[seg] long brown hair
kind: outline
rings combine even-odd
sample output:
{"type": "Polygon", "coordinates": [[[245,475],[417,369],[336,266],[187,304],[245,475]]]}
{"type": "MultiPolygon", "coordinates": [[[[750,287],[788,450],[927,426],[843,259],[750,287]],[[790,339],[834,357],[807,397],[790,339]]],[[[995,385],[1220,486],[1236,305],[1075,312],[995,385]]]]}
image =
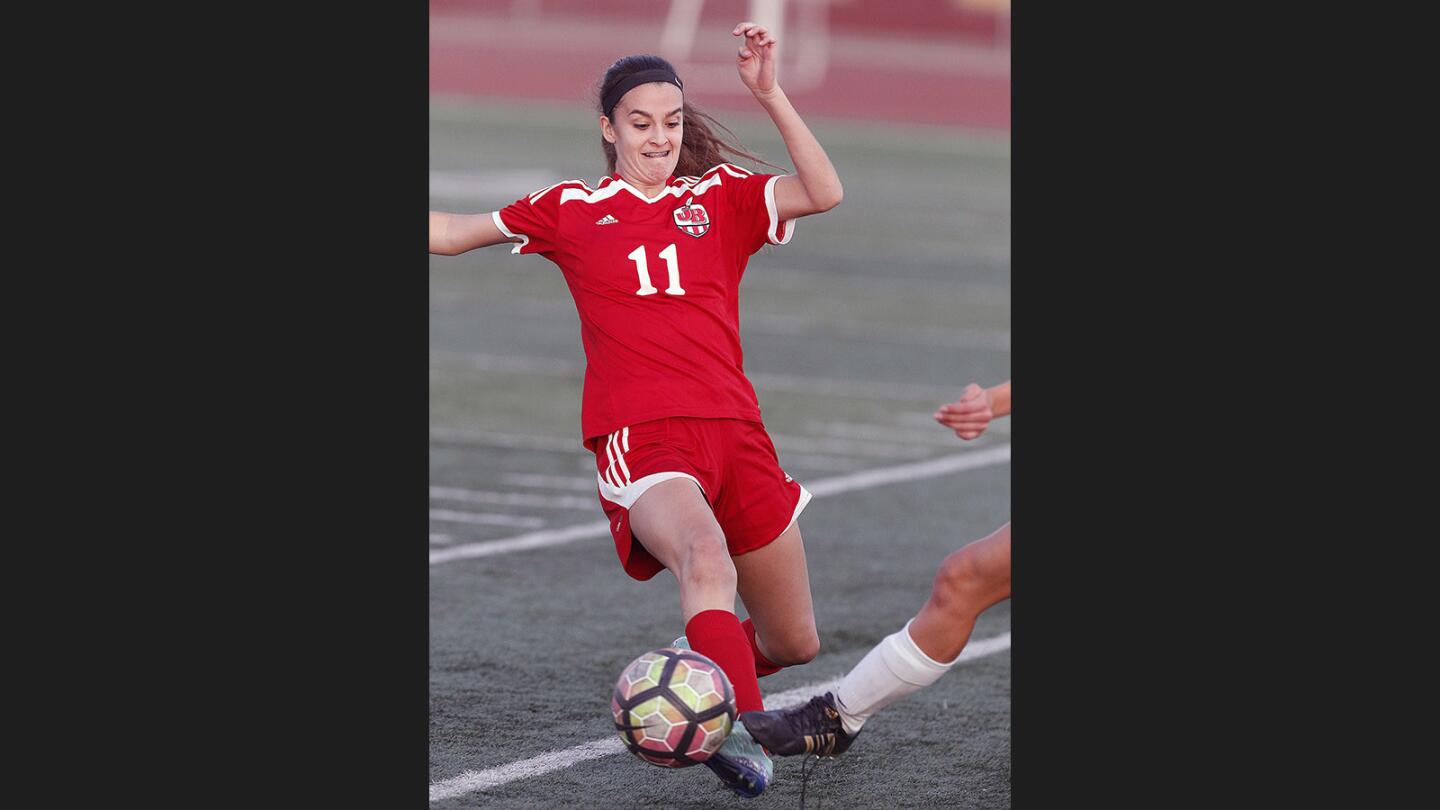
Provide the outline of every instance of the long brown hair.
{"type": "MultiPolygon", "coordinates": [[[[726,154],[784,171],[778,167],[747,151],[738,145],[738,137],[725,126],[686,100],[682,104],[683,134],[680,155],[674,173],[676,177],[697,176],[720,163],[729,162],[726,154]],[[725,133],[725,139],[718,135],[717,131],[725,133]]],[[[629,75],[645,70],[661,69],[674,73],[674,68],[667,60],[655,55],[633,55],[620,58],[608,68],[599,85],[597,104],[602,115],[609,116],[612,111],[604,109],[604,99],[608,92],[629,75]]],[[[616,148],[602,137],[601,144],[607,163],[607,174],[614,174],[616,167],[616,148]]]]}

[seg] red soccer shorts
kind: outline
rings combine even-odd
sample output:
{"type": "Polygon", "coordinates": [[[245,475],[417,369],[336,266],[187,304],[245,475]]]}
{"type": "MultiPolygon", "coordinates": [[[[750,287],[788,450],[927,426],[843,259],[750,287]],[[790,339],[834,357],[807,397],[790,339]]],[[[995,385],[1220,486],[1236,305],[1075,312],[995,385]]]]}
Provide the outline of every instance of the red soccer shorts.
{"type": "Polygon", "coordinates": [[[665,567],[631,533],[628,510],[651,486],[673,478],[687,478],[698,484],[724,534],[732,557],[761,548],[778,538],[796,520],[812,496],[780,468],[773,444],[761,423],[735,419],[673,417],[649,421],[587,440],[586,446],[596,454],[600,502],[609,520],[617,553],[627,574],[638,580],[649,580],[665,567]]]}

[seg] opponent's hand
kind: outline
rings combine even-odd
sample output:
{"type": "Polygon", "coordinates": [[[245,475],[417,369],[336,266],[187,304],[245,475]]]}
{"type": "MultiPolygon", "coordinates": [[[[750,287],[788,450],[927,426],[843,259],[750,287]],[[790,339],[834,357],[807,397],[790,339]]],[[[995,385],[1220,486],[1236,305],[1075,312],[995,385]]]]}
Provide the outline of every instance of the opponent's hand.
{"type": "Polygon", "coordinates": [[[959,438],[966,440],[975,439],[983,433],[994,417],[992,405],[987,390],[972,382],[964,390],[958,401],[940,406],[934,416],[937,422],[953,430],[959,438]]]}
{"type": "Polygon", "coordinates": [[[772,92],[776,85],[776,41],[765,27],[747,21],[737,25],[731,33],[735,36],[742,36],[746,39],[738,51],[737,60],[737,68],[742,82],[752,93],[763,94],[772,92]]]}

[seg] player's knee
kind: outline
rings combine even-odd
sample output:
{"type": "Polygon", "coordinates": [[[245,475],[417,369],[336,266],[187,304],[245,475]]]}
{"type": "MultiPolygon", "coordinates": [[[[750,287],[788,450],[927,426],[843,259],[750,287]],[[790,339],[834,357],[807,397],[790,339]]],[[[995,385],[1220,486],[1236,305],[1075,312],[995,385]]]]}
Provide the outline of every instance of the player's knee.
{"type": "Polygon", "coordinates": [[[977,555],[964,548],[945,557],[941,564],[935,578],[931,596],[932,603],[948,612],[965,612],[992,587],[977,555]]]}
{"type": "Polygon", "coordinates": [[[694,531],[686,540],[683,570],[679,578],[692,587],[736,589],[737,574],[723,534],[712,529],[694,531]]]}
{"type": "Polygon", "coordinates": [[[773,651],[773,656],[769,656],[774,663],[784,666],[791,666],[808,663],[818,656],[820,646],[819,639],[813,627],[806,632],[795,634],[785,640],[779,651],[773,651]]]}

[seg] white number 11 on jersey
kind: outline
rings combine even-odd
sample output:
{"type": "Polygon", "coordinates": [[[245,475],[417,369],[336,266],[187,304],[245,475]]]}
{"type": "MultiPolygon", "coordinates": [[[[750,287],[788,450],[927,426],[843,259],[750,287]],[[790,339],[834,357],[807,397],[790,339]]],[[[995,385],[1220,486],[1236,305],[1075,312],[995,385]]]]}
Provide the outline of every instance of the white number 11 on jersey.
{"type": "MultiPolygon", "coordinates": [[[[678,262],[678,256],[675,243],[658,252],[658,256],[666,261],[668,271],[669,285],[664,292],[673,295],[684,295],[685,291],[680,285],[678,262]]],[[[645,250],[643,245],[638,247],[626,257],[635,262],[641,287],[635,294],[642,296],[654,294],[659,291],[651,284],[645,250]]]]}

